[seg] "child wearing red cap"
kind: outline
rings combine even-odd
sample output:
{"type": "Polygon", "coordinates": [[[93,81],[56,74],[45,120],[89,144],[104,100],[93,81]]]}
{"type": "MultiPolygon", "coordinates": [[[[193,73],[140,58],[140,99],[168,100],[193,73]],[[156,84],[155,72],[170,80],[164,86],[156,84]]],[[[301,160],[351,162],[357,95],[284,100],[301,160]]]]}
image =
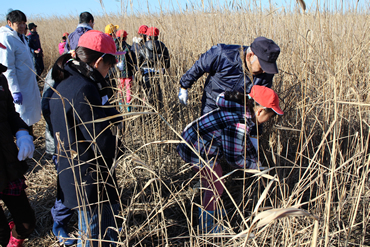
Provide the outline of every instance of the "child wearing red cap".
{"type": "Polygon", "coordinates": [[[68,37],[69,33],[65,32],[64,34],[63,32],[62,40],[59,44],[58,47],[60,55],[62,55],[64,53],[64,49],[66,44],[66,41],[68,37]]]}
{"type": "MultiPolygon", "coordinates": [[[[116,38],[115,40],[117,51],[123,51],[127,53],[121,56],[118,56],[118,60],[117,67],[120,70],[118,75],[120,83],[119,84],[122,91],[125,91],[126,95],[126,104],[129,105],[131,100],[131,83],[133,79],[134,71],[134,61],[136,60],[135,55],[131,50],[131,46],[126,42],[128,34],[125,30],[118,30],[116,33],[116,38]]],[[[127,107],[128,112],[132,111],[131,110],[131,106],[127,107]]],[[[122,102],[119,103],[122,104],[122,102]]]]}
{"type": "MultiPolygon", "coordinates": [[[[109,104],[106,90],[108,86],[104,78],[108,73],[109,69],[116,64],[116,55],[123,55],[125,52],[117,52],[115,41],[108,35],[96,30],[91,30],[81,36],[75,51],[60,56],[52,68],[52,78],[56,84],[55,91],[51,96],[49,103],[51,125],[53,130],[57,156],[57,172],[58,176],[57,191],[57,197],[66,208],[78,210],[79,232],[82,236],[78,239],[78,246],[96,246],[101,242],[103,247],[111,245],[103,240],[117,241],[117,235],[115,231],[109,228],[117,228],[114,215],[117,214],[119,197],[115,186],[117,182],[113,166],[115,159],[121,155],[122,148],[118,149],[116,145],[122,145],[111,132],[110,126],[123,123],[114,107],[109,104]]],[[[58,239],[62,238],[59,233],[58,239]]]]}
{"type": "Polygon", "coordinates": [[[255,149],[249,137],[250,129],[257,124],[261,124],[267,121],[276,114],[283,115],[283,111],[279,108],[279,100],[277,95],[272,89],[262,86],[256,85],[252,87],[250,94],[246,97],[241,93],[236,91],[221,93],[217,98],[216,103],[218,108],[206,114],[189,124],[182,133],[183,138],[186,142],[178,145],[177,150],[182,159],[187,163],[191,163],[195,170],[201,170],[202,180],[203,186],[207,188],[204,193],[202,205],[203,209],[199,207],[199,214],[200,218],[199,223],[201,230],[214,233],[222,231],[222,227],[213,224],[214,217],[218,214],[216,211],[216,203],[223,193],[224,187],[223,181],[220,179],[223,175],[220,163],[221,157],[224,156],[230,165],[239,168],[258,169],[258,157],[255,149]]]}

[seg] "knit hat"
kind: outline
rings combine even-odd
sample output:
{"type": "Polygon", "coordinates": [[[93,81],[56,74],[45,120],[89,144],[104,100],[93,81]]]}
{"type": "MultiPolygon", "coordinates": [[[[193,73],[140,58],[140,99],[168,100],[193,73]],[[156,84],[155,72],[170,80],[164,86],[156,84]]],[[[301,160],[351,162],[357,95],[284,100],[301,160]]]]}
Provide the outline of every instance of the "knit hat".
{"type": "Polygon", "coordinates": [[[139,27],[138,34],[146,34],[148,27],[149,26],[143,25],[142,25],[139,27]]]}
{"type": "Polygon", "coordinates": [[[103,33],[103,32],[96,30],[90,30],[83,34],[80,38],[78,44],[78,46],[84,47],[95,51],[107,54],[116,55],[122,55],[126,53],[127,52],[117,52],[116,45],[113,39],[108,35],[103,33]]]}
{"type": "Polygon", "coordinates": [[[278,45],[273,41],[264,37],[257,37],[253,42],[250,47],[252,51],[258,58],[261,67],[266,73],[273,74],[277,74],[278,72],[276,61],[280,53],[280,49],[278,45]]]}
{"type": "Polygon", "coordinates": [[[147,36],[157,36],[159,35],[159,31],[158,28],[154,27],[150,27],[150,29],[149,27],[146,33],[147,36]]]}
{"type": "Polygon", "coordinates": [[[127,37],[128,33],[124,30],[118,30],[116,33],[116,37],[120,37],[123,38],[127,37]]]}
{"type": "Polygon", "coordinates": [[[279,115],[283,115],[284,113],[279,106],[279,99],[277,94],[271,89],[264,86],[256,85],[254,85],[251,90],[249,94],[249,96],[253,98],[255,102],[256,102],[260,105],[266,108],[271,108],[273,111],[279,115]]]}

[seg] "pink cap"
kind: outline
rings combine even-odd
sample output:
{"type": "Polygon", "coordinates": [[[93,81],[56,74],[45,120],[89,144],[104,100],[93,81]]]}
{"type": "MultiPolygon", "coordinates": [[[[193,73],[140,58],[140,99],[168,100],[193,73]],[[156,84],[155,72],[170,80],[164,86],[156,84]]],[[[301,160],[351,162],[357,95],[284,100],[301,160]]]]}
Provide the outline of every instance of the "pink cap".
{"type": "Polygon", "coordinates": [[[70,33],[66,32],[62,34],[64,35],[61,37],[66,37],[70,35],[68,34],[70,33]]]}
{"type": "Polygon", "coordinates": [[[79,40],[78,45],[79,46],[83,47],[99,52],[107,54],[116,55],[122,55],[126,53],[127,52],[117,52],[116,45],[113,39],[108,35],[100,31],[96,30],[90,30],[82,35],[79,40]]]}
{"type": "Polygon", "coordinates": [[[279,105],[279,99],[277,94],[271,89],[264,86],[256,85],[254,85],[251,90],[249,94],[249,96],[253,98],[258,104],[266,108],[270,108],[276,113],[279,115],[283,115],[284,113],[281,109],[279,105]]]}
{"type": "Polygon", "coordinates": [[[6,49],[6,45],[5,47],[1,42],[0,44],[0,48],[5,49],[6,49]]]}

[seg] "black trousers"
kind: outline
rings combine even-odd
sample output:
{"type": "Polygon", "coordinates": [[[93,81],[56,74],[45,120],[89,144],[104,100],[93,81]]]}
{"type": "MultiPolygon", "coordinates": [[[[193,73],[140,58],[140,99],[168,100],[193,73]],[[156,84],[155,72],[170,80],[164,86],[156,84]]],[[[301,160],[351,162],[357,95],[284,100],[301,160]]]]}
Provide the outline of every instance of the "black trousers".
{"type": "MultiPolygon", "coordinates": [[[[22,191],[21,195],[17,196],[1,195],[3,201],[12,215],[15,226],[12,231],[13,236],[18,239],[24,239],[28,237],[33,231],[35,227],[36,220],[34,211],[30,205],[25,191],[22,191]]],[[[10,230],[7,219],[1,206],[0,209],[0,246],[7,246],[10,236],[10,230]]]]}

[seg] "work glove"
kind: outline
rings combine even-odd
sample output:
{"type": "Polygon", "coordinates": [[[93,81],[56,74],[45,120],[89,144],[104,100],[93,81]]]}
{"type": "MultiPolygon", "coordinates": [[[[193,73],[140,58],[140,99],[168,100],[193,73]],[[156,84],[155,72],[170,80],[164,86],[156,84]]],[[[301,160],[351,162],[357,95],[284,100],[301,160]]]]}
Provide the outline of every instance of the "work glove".
{"type": "Polygon", "coordinates": [[[23,98],[21,92],[17,92],[13,93],[13,95],[14,103],[17,104],[22,105],[23,98]]]}
{"type": "Polygon", "coordinates": [[[187,105],[188,95],[188,94],[187,90],[180,87],[180,90],[178,96],[180,103],[184,105],[187,105]]]}
{"type": "Polygon", "coordinates": [[[17,156],[19,161],[25,160],[27,157],[32,159],[34,151],[35,148],[33,142],[33,137],[30,135],[29,135],[28,131],[24,130],[19,130],[16,134],[16,145],[17,145],[19,149],[18,156],[17,156]]]}
{"type": "Polygon", "coordinates": [[[116,65],[119,70],[122,71],[124,70],[124,66],[123,61],[120,62],[116,64],[118,65],[116,65]]]}

